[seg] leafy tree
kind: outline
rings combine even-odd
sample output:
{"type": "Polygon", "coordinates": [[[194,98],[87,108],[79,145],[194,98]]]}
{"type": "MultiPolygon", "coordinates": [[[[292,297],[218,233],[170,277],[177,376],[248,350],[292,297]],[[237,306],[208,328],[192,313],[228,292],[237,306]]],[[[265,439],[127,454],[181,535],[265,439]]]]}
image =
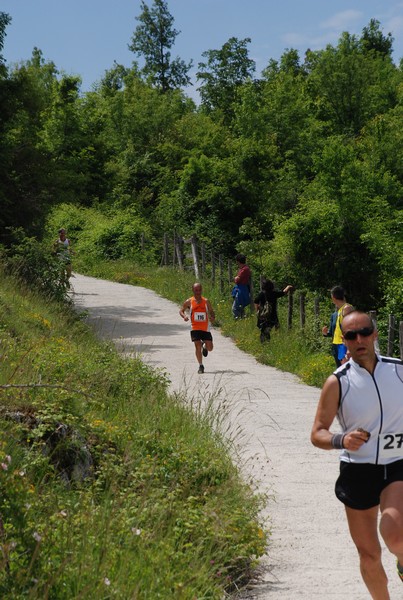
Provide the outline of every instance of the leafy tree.
{"type": "Polygon", "coordinates": [[[104,91],[108,91],[113,92],[117,91],[123,88],[124,82],[125,77],[128,75],[129,71],[126,67],[115,62],[113,67],[105,72],[104,76],[101,81],[101,86],[104,91]]]}
{"type": "Polygon", "coordinates": [[[247,45],[252,41],[248,37],[242,40],[232,37],[218,50],[210,50],[203,52],[202,56],[207,58],[207,62],[201,62],[198,66],[197,79],[203,82],[199,89],[203,105],[208,111],[221,110],[226,122],[230,122],[233,115],[234,106],[240,86],[251,79],[255,70],[255,62],[248,55],[247,45]]]}
{"type": "MultiPolygon", "coordinates": [[[[6,13],[0,11],[0,52],[3,50],[5,37],[6,35],[6,28],[11,22],[11,16],[6,13]]],[[[3,64],[4,60],[2,55],[0,53],[0,65],[3,64]]]]}
{"type": "Polygon", "coordinates": [[[48,189],[52,178],[49,166],[49,155],[39,147],[40,134],[43,123],[43,115],[50,97],[53,80],[57,77],[54,63],[45,63],[39,50],[35,48],[30,59],[11,71],[5,82],[7,97],[7,119],[4,125],[4,133],[1,140],[2,158],[0,167],[3,172],[1,189],[5,201],[0,219],[0,227],[3,235],[7,227],[22,227],[29,235],[40,234],[46,209],[51,201],[48,189]]]}
{"type": "Polygon", "coordinates": [[[145,62],[142,72],[150,82],[163,92],[183,86],[189,85],[190,79],[188,72],[193,62],[187,64],[179,58],[171,59],[171,49],[179,32],[173,28],[173,17],[169,12],[167,2],[163,0],[154,0],[151,8],[142,0],[141,4],[142,12],[137,19],[140,23],[135,30],[129,49],[136,54],[143,57],[145,62]]]}
{"type": "Polygon", "coordinates": [[[313,102],[317,107],[317,116],[331,127],[331,133],[357,135],[365,124],[378,113],[383,113],[396,104],[396,87],[398,74],[396,68],[390,60],[385,60],[383,55],[378,52],[368,52],[357,37],[344,32],[341,37],[336,48],[328,44],[326,50],[315,52],[307,52],[305,66],[309,74],[308,83],[313,102]]]}
{"type": "Polygon", "coordinates": [[[391,57],[394,40],[390,32],[387,36],[384,36],[380,28],[380,22],[375,19],[371,19],[368,25],[363,28],[361,39],[360,38],[361,45],[364,51],[369,52],[374,51],[384,57],[391,57]]]}

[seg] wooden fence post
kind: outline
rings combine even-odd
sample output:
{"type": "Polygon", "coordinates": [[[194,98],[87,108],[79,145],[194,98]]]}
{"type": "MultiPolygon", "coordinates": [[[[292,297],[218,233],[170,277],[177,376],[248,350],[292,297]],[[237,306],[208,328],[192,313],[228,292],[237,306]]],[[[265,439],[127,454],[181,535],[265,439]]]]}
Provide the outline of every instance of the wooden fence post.
{"type": "Polygon", "coordinates": [[[197,239],[195,235],[192,235],[191,240],[192,253],[194,266],[194,271],[196,279],[199,280],[200,278],[198,261],[197,246],[197,239]]]}
{"type": "Polygon", "coordinates": [[[201,244],[201,270],[202,278],[204,277],[206,269],[206,251],[205,244],[203,241],[201,244]]]}
{"type": "Polygon", "coordinates": [[[288,295],[288,313],[287,324],[289,331],[292,327],[292,323],[293,307],[293,294],[291,291],[288,295]]]}
{"type": "Polygon", "coordinates": [[[320,305],[319,298],[315,296],[314,301],[314,307],[315,327],[318,334],[321,333],[320,314],[320,305]]]}
{"type": "Polygon", "coordinates": [[[215,259],[214,254],[212,249],[211,254],[211,283],[214,288],[215,284],[216,272],[215,265],[215,259]]]}
{"type": "Polygon", "coordinates": [[[300,300],[300,325],[302,330],[305,326],[306,318],[305,306],[305,302],[306,298],[305,293],[301,292],[299,300],[300,300]]]}
{"type": "Polygon", "coordinates": [[[222,295],[224,292],[224,273],[223,262],[223,258],[222,254],[219,254],[219,267],[220,287],[220,291],[222,295]]]}
{"type": "Polygon", "coordinates": [[[254,296],[255,298],[253,282],[252,277],[250,280],[250,291],[249,295],[250,303],[250,309],[252,314],[256,313],[255,312],[254,303],[254,296]]]}
{"type": "Polygon", "coordinates": [[[320,307],[319,298],[315,297],[314,300],[314,313],[315,317],[319,322],[320,316],[320,307]]]}
{"type": "Polygon", "coordinates": [[[183,239],[181,236],[177,236],[175,240],[175,245],[174,252],[176,252],[176,254],[178,262],[179,269],[182,270],[184,269],[183,262],[183,243],[184,245],[183,239]]]}
{"type": "Polygon", "coordinates": [[[168,237],[167,233],[164,233],[164,239],[163,258],[163,262],[164,266],[167,266],[169,261],[169,254],[168,237]]]}
{"type": "Polygon", "coordinates": [[[140,240],[141,248],[141,252],[143,253],[145,249],[145,235],[143,231],[141,234],[141,242],[140,240]]]}
{"type": "Polygon", "coordinates": [[[175,247],[176,249],[177,238],[176,231],[174,231],[173,236],[173,245],[172,262],[172,266],[175,267],[176,261],[176,254],[175,247]]]}
{"type": "Polygon", "coordinates": [[[228,282],[230,286],[233,281],[232,272],[232,262],[230,258],[228,261],[228,282]]]}
{"type": "Polygon", "coordinates": [[[394,338],[395,319],[394,315],[389,315],[388,328],[387,354],[389,356],[393,356],[394,338]]]}
{"type": "MultiPolygon", "coordinates": [[[[376,328],[377,326],[377,314],[375,310],[373,310],[368,312],[376,328]]],[[[377,338],[374,343],[374,347],[376,352],[378,353],[380,352],[379,341],[377,338]]]]}

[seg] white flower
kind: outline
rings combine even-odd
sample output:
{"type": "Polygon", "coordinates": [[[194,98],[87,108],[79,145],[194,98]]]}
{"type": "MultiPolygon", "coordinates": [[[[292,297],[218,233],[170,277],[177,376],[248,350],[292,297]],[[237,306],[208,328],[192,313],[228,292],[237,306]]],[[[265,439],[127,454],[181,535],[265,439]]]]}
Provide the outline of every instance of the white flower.
{"type": "Polygon", "coordinates": [[[33,534],[33,538],[39,543],[42,539],[42,538],[38,532],[34,532],[33,534]]]}
{"type": "Polygon", "coordinates": [[[105,576],[104,581],[105,585],[110,586],[111,583],[110,580],[106,577],[105,576]]]}
{"type": "Polygon", "coordinates": [[[133,534],[139,536],[141,533],[141,529],[135,528],[136,527],[132,527],[131,530],[133,534]]]}

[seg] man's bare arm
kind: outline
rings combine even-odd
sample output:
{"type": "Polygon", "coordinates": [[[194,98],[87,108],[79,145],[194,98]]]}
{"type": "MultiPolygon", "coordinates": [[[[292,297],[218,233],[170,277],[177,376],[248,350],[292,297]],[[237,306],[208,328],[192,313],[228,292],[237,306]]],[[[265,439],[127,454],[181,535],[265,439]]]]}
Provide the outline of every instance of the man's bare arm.
{"type": "Polygon", "coordinates": [[[344,448],[351,451],[357,451],[364,443],[368,441],[370,434],[361,428],[358,428],[343,435],[331,433],[330,429],[338,410],[340,393],[339,384],[335,376],[331,375],[326,381],[322,390],[311,434],[311,441],[314,446],[327,450],[344,448]],[[336,441],[335,436],[340,436],[336,441]]]}
{"type": "Polygon", "coordinates": [[[186,313],[190,308],[191,306],[190,299],[187,299],[183,304],[180,310],[179,311],[180,316],[186,321],[190,320],[189,319],[189,317],[186,313]]]}

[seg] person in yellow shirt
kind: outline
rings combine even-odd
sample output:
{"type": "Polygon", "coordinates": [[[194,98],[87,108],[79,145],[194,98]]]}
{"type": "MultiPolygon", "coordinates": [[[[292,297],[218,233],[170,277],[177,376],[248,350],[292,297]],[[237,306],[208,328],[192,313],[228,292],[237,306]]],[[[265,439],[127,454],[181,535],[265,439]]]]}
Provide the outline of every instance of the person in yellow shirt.
{"type": "MultiPolygon", "coordinates": [[[[331,290],[331,299],[337,310],[337,316],[333,336],[332,343],[334,347],[334,356],[337,368],[346,360],[347,348],[343,341],[341,326],[344,317],[349,313],[354,310],[354,307],[346,301],[344,288],[340,286],[334,286],[331,290]]],[[[328,329],[325,325],[322,329],[323,335],[327,335],[328,329]]]]}

